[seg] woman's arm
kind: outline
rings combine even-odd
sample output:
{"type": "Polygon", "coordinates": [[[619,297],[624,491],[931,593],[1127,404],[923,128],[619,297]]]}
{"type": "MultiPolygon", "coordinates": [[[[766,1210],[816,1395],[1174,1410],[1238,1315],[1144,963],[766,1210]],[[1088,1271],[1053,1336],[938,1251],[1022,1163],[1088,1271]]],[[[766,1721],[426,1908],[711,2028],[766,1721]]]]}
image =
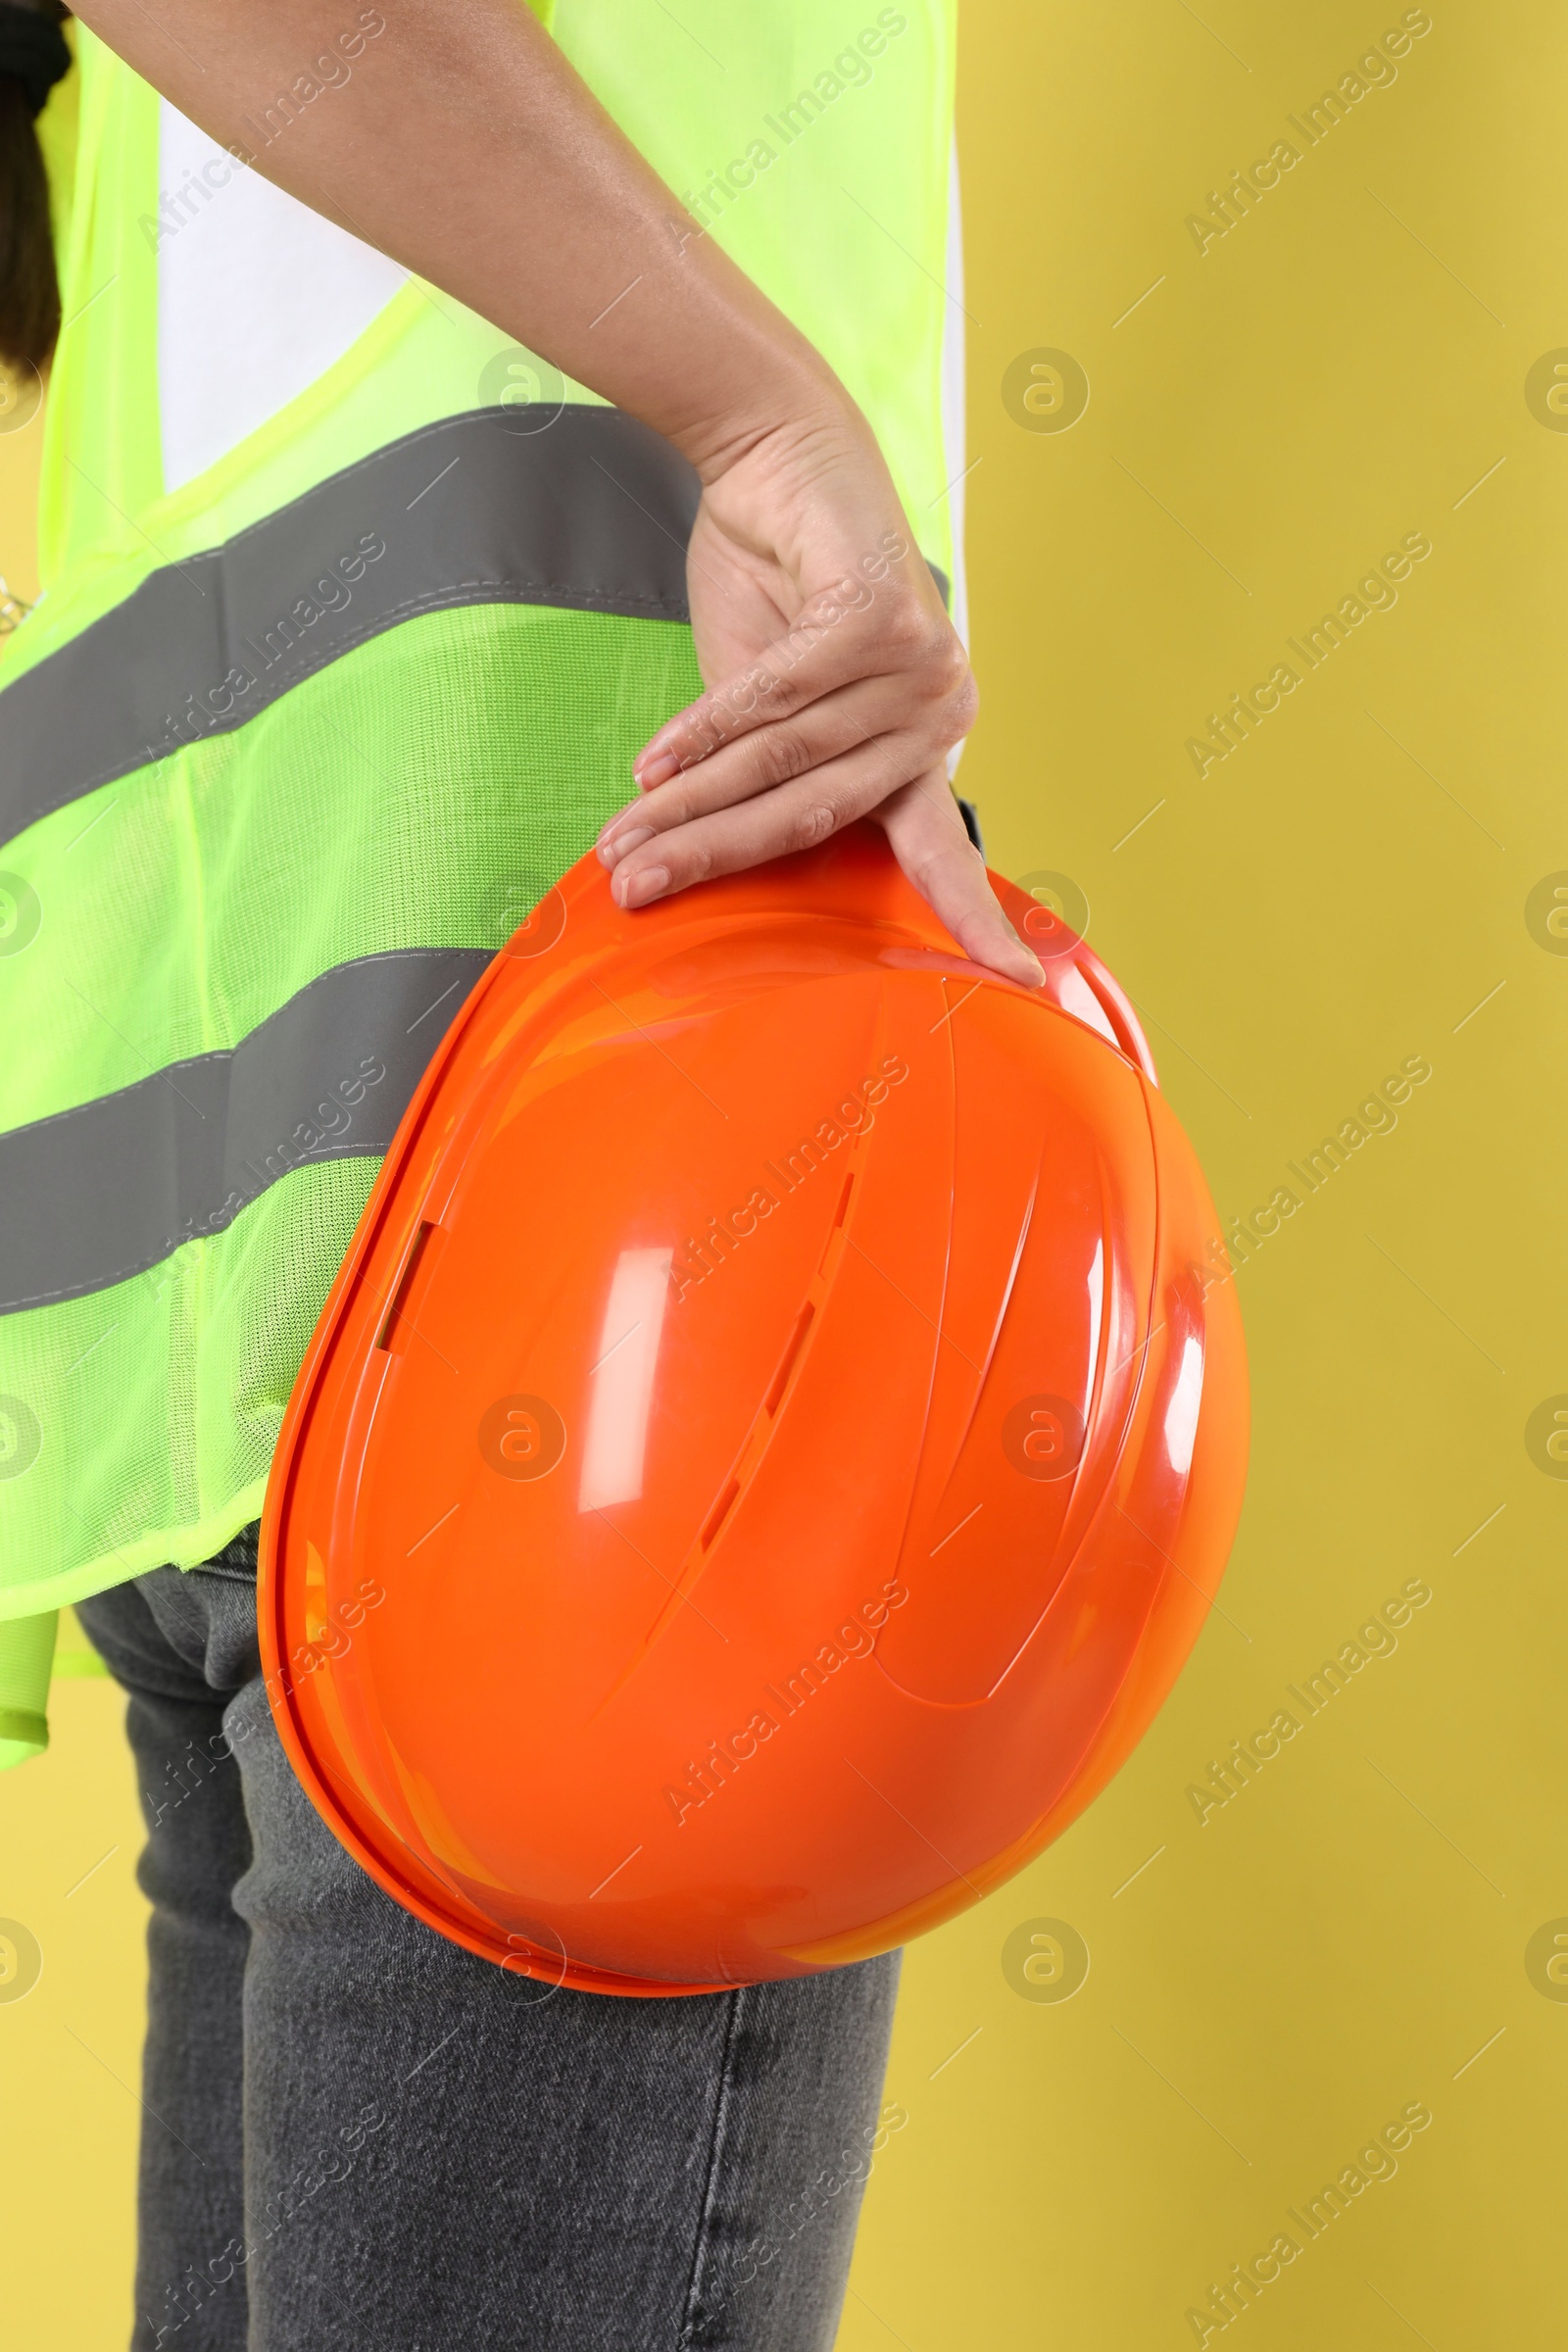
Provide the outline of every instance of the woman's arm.
{"type": "MultiPolygon", "coordinates": [[[[998,906],[946,782],[946,754],[974,721],[974,682],[866,420],[821,357],[688,216],[588,90],[520,0],[381,0],[387,25],[330,105],[304,112],[256,164],[281,187],[421,275],[666,437],[690,460],[704,486],[687,567],[698,657],[709,692],[657,734],[633,766],[643,796],[609,826],[600,850],[627,905],[805,846],[863,813],[882,821],[901,863],[970,956],[1033,986],[1041,969],[998,906]]],[[[246,122],[310,67],[323,37],[312,0],[85,0],[76,13],[114,49],[216,138],[250,157],[246,122]]]]}

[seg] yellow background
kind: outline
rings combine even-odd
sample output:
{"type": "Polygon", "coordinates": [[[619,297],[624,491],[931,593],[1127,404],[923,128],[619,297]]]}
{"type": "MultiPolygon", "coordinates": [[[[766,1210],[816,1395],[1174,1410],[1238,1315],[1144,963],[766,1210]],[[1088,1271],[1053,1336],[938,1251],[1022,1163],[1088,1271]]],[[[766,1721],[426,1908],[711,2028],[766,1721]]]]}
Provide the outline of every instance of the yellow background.
{"type": "MultiPolygon", "coordinates": [[[[1236,2322],[1254,2352],[1485,2352],[1557,2340],[1567,2011],[1525,1967],[1530,1936],[1568,1910],[1564,1827],[1564,1488],[1526,1451],[1528,1417],[1568,1384],[1560,1190],[1566,961],[1526,927],[1526,898],[1568,860],[1559,718],[1568,440],[1526,405],[1527,371],[1568,339],[1561,139],[1568,22],[1542,0],[1433,0],[1431,31],[1242,222],[1200,254],[1184,222],[1237,165],[1250,165],[1402,12],[1339,0],[1295,13],[1254,0],[1137,0],[1117,9],[970,0],[964,11],[960,129],[967,213],[973,633],[986,707],[962,771],[999,869],[1069,874],[1090,902],[1091,937],[1144,1008],[1169,1095],[1200,1148],[1222,1211],[1250,1211],[1407,1055],[1425,1055],[1433,1077],[1241,1271],[1257,1413],[1251,1491],[1222,1601],[1155,1730],[1093,1812],[1006,1890],[908,1953],[888,2090],[908,2111],[869,2187],[840,2352],[1075,2345],[1143,2352],[1197,2340],[1186,2314],[1413,2100],[1433,2124],[1236,2322]],[[1199,779],[1183,744],[1414,529],[1434,553],[1241,748],[1199,779]],[[1413,1576],[1434,1599],[1233,1802],[1200,1825],[1185,1791],[1413,1576]],[[1008,366],[1042,347],[1071,353],[1092,390],[1070,430],[1025,430],[1002,400],[1008,366]],[[1013,1931],[1045,1917],[1069,1922],[1092,1957],[1072,1999],[1033,2001],[1001,1956],[1013,1931]]],[[[48,1955],[34,1993],[0,2013],[0,2108],[7,2122],[8,2340],[109,2352],[126,2330],[142,1961],[134,1791],[108,1685],[57,1684],[52,1753],[0,1783],[0,1913],[27,1921],[48,1955]]],[[[26,589],[28,431],[0,438],[0,570],[26,589]]]]}

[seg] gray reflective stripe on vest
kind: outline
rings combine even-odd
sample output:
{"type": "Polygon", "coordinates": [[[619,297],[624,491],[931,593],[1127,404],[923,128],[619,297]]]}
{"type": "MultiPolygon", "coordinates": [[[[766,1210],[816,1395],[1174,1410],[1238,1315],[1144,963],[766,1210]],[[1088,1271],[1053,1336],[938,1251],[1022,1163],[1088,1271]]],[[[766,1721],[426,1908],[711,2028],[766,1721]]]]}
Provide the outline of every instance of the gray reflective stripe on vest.
{"type": "Polygon", "coordinates": [[[134,1085],[0,1136],[0,1313],[86,1295],[150,1269],[193,1237],[220,1232],[255,1199],[293,1169],[327,1159],[383,1154],[422,1072],[475,981],[493,958],[487,950],[420,949],[386,953],[346,963],[318,977],[234,1048],[181,1060],[134,1085]]]}
{"type": "Polygon", "coordinates": [[[158,568],[119,606],[0,692],[0,840],[100,785],[206,737],[228,732],[349,650],[419,613],[480,604],[514,603],[686,622],[685,551],[700,492],[695,472],[663,438],[618,410],[568,405],[545,427],[520,430],[521,413],[493,408],[446,419],[379,449],[217,548],[158,568]]]}

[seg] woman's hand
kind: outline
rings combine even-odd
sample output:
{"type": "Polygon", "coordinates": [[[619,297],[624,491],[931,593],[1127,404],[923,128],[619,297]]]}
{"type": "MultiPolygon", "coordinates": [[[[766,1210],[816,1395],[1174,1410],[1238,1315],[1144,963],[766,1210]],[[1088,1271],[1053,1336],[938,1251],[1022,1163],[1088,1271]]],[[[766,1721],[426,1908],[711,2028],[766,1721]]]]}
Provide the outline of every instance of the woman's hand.
{"type": "Polygon", "coordinates": [[[739,870],[813,844],[862,815],[882,823],[899,862],[969,957],[1030,987],[1041,984],[1041,966],[999,906],[948,782],[947,755],[972,725],[979,701],[968,663],[865,422],[846,404],[710,462],[688,555],[688,585],[699,663],[710,690],[657,732],[633,765],[640,796],[606,826],[598,847],[621,905],[637,906],[712,875],[739,870]]]}

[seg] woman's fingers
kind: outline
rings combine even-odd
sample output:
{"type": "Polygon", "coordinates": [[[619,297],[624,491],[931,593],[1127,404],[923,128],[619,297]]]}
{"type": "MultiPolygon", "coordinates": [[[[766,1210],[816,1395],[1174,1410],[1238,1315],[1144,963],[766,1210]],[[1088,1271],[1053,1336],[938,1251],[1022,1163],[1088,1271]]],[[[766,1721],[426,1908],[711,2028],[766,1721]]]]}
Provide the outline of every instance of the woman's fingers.
{"type": "Polygon", "coordinates": [[[884,828],[903,870],[970,959],[1029,988],[1041,987],[1045,976],[1040,961],[1014,928],[993,892],[983,858],[970,841],[943,766],[900,789],[870,812],[884,828]]]}
{"type": "Polygon", "coordinates": [[[901,773],[892,737],[906,709],[895,681],[875,678],[827,696],[795,714],[743,735],[665,782],[648,789],[610,819],[596,844],[601,861],[609,867],[651,839],[769,790],[812,774],[847,754],[883,740],[886,789],[892,789],[909,769],[929,756],[911,741],[902,754],[906,765],[901,773]]]}
{"type": "MultiPolygon", "coordinates": [[[[870,813],[888,795],[893,780],[906,774],[906,758],[899,758],[888,738],[874,738],[812,767],[807,776],[747,797],[658,832],[634,821],[630,833],[610,837],[600,853],[615,853],[610,885],[619,905],[635,907],[706,880],[811,847],[862,814],[870,813]]],[[[643,818],[643,808],[637,804],[624,813],[634,820],[643,818]]]]}

